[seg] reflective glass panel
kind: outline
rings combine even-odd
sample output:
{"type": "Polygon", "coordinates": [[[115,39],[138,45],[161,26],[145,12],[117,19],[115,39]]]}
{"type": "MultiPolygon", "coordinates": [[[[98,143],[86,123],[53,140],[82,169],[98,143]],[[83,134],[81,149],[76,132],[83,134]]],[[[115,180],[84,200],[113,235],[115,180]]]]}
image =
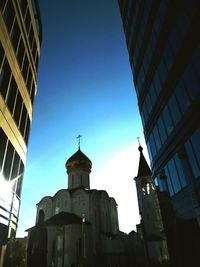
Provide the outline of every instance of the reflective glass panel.
{"type": "Polygon", "coordinates": [[[185,89],[185,87],[182,81],[180,81],[177,86],[175,91],[176,97],[182,112],[184,114],[187,109],[190,105],[190,101],[191,102],[189,97],[185,89]]]}
{"type": "Polygon", "coordinates": [[[200,84],[198,80],[195,72],[192,66],[190,64],[186,69],[186,71],[184,73],[184,83],[186,87],[187,91],[191,98],[192,99],[194,100],[198,93],[200,93],[200,84]]]}
{"type": "Polygon", "coordinates": [[[185,187],[187,184],[185,175],[183,169],[183,165],[182,167],[181,161],[177,153],[174,157],[174,160],[178,174],[180,182],[182,187],[185,187]]]}
{"type": "Polygon", "coordinates": [[[185,146],[187,154],[187,157],[189,162],[192,169],[192,170],[194,177],[199,177],[200,175],[200,170],[198,165],[197,162],[193,149],[192,145],[191,144],[190,140],[186,142],[185,146]]]}
{"type": "Polygon", "coordinates": [[[174,120],[174,125],[175,125],[179,122],[181,118],[181,114],[177,101],[175,96],[173,95],[169,100],[168,105],[170,112],[172,116],[173,122],[174,120]]]}
{"type": "Polygon", "coordinates": [[[172,159],[168,162],[167,167],[168,165],[168,170],[170,175],[172,184],[173,184],[174,192],[176,193],[180,191],[181,190],[181,186],[178,175],[174,162],[174,160],[172,159]]]}
{"type": "Polygon", "coordinates": [[[169,172],[168,169],[167,165],[164,169],[167,177],[167,182],[170,195],[170,196],[174,195],[174,191],[173,186],[171,181],[171,177],[169,172]]]}
{"type": "Polygon", "coordinates": [[[163,111],[162,115],[164,122],[168,135],[170,135],[170,134],[173,130],[173,122],[170,114],[168,108],[168,106],[166,106],[163,111]]]}

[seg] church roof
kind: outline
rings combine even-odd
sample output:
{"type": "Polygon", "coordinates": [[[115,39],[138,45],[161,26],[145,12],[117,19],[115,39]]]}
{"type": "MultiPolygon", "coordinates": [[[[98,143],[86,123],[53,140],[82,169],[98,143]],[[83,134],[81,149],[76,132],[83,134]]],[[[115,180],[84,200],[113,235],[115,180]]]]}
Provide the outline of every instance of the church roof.
{"type": "MultiPolygon", "coordinates": [[[[52,216],[51,218],[47,219],[44,223],[45,226],[52,226],[61,225],[78,224],[82,224],[82,222],[83,222],[81,217],[75,214],[67,212],[61,212],[57,214],[52,216]]],[[[38,227],[36,226],[34,226],[26,230],[27,232],[32,230],[38,227]]],[[[91,223],[86,220],[85,222],[86,224],[90,224],[91,223]]]]}
{"type": "MultiPolygon", "coordinates": [[[[60,225],[77,224],[82,224],[82,218],[79,216],[72,213],[66,212],[61,212],[53,216],[49,219],[46,222],[45,220],[45,225],[60,225]]],[[[89,223],[87,220],[85,223],[89,223]]]]}
{"type": "Polygon", "coordinates": [[[80,149],[80,147],[77,152],[72,155],[67,161],[65,165],[67,170],[70,170],[71,168],[84,167],[85,167],[90,170],[92,166],[92,162],[91,161],[80,149]]]}
{"type": "Polygon", "coordinates": [[[152,173],[148,164],[143,154],[143,149],[140,145],[138,149],[140,152],[140,156],[139,165],[137,177],[141,177],[150,176],[152,175],[152,173]]]}

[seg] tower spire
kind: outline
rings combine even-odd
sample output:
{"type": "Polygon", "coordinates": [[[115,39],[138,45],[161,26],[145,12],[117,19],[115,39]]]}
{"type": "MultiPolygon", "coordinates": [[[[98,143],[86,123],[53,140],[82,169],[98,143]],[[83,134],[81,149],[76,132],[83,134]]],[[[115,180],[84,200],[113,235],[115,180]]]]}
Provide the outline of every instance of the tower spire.
{"type": "Polygon", "coordinates": [[[80,151],[80,140],[82,136],[82,135],[79,134],[77,137],[78,141],[78,148],[80,151]]]}
{"type": "Polygon", "coordinates": [[[139,149],[140,155],[139,164],[138,173],[137,177],[150,176],[152,175],[152,173],[150,168],[143,154],[143,148],[139,143],[138,151],[139,149]]]}
{"type": "Polygon", "coordinates": [[[141,146],[140,143],[140,137],[137,137],[138,142],[139,146],[141,146]]]}

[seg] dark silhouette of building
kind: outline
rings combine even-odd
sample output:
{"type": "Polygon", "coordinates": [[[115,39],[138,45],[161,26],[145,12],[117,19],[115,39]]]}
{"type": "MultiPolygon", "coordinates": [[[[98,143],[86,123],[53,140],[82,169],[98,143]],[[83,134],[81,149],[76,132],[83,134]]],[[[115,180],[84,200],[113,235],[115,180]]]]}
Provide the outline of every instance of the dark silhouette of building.
{"type": "Polygon", "coordinates": [[[27,147],[30,128],[32,117],[33,102],[37,89],[37,72],[40,55],[40,50],[42,34],[41,22],[38,1],[24,0],[19,1],[15,0],[1,0],[0,3],[0,234],[0,266],[2,266],[3,256],[8,238],[14,237],[16,232],[17,227],[23,176],[27,152],[27,147]]]}
{"type": "Polygon", "coordinates": [[[27,253],[27,267],[36,267],[34,266],[42,267],[46,267],[47,265],[47,230],[44,221],[44,215],[45,217],[43,210],[41,209],[38,216],[38,221],[35,226],[30,231],[30,235],[28,240],[27,253]]]}
{"type": "Polygon", "coordinates": [[[166,236],[164,232],[164,228],[158,196],[154,181],[152,177],[152,173],[149,167],[143,154],[143,149],[140,145],[138,149],[140,152],[140,156],[138,172],[137,176],[135,178],[138,200],[139,211],[141,218],[141,227],[143,238],[146,255],[146,261],[150,264],[151,261],[156,261],[154,262],[161,263],[168,262],[169,260],[168,246],[167,245],[166,236]]]}
{"type": "Polygon", "coordinates": [[[119,4],[126,40],[138,103],[144,129],[144,133],[151,162],[151,168],[156,182],[159,186],[160,191],[169,193],[176,221],[181,239],[182,255],[188,256],[188,263],[193,260],[198,259],[199,226],[200,222],[200,118],[200,46],[199,23],[200,2],[183,0],[171,1],[165,0],[161,1],[151,0],[132,1],[118,0],[119,4]]]}

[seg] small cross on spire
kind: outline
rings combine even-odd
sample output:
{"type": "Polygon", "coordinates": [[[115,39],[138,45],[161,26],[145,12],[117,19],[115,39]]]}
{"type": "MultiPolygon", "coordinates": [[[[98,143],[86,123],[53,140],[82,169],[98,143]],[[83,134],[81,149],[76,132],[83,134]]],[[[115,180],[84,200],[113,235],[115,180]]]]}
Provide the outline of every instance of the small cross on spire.
{"type": "Polygon", "coordinates": [[[80,149],[80,140],[82,136],[82,135],[79,134],[77,137],[78,141],[78,149],[80,149]]]}

